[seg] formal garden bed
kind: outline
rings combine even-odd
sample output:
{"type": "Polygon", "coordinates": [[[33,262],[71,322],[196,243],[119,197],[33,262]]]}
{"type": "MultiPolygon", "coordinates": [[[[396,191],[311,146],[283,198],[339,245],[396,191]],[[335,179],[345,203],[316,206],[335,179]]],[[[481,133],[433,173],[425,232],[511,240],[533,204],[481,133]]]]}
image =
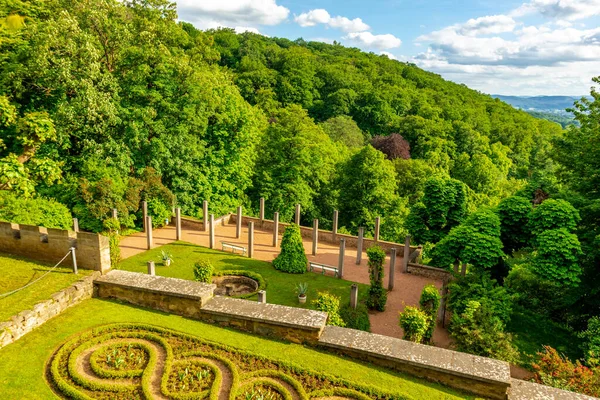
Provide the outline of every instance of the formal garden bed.
{"type": "Polygon", "coordinates": [[[276,341],[168,314],[99,299],[89,299],[66,311],[18,341],[0,350],[0,391],[7,398],[49,399],[54,397],[114,399],[127,398],[222,398],[229,399],[248,398],[297,399],[336,396],[349,398],[440,399],[471,398],[449,388],[324,352],[285,342],[276,341]]]}
{"type": "MultiPolygon", "coordinates": [[[[249,271],[248,277],[258,280],[260,288],[267,291],[267,302],[276,304],[316,309],[312,301],[316,299],[319,292],[327,292],[341,298],[342,304],[349,303],[350,288],[353,282],[314,273],[294,274],[285,273],[275,269],[271,263],[203,247],[184,242],[175,242],[145,252],[123,260],[119,265],[119,269],[136,272],[147,273],[147,261],[156,261],[156,275],[190,280],[194,280],[194,264],[200,260],[204,260],[210,262],[214,268],[214,276],[242,274],[249,271]],[[300,283],[306,283],[308,287],[307,297],[308,301],[304,304],[299,304],[296,289],[300,283]],[[170,266],[165,266],[160,262],[163,251],[172,254],[173,260],[170,266]]],[[[359,296],[362,301],[366,298],[368,286],[359,284],[359,296]]],[[[255,292],[242,297],[253,300],[257,298],[255,292]]]]}
{"type": "Polygon", "coordinates": [[[15,293],[2,297],[2,294],[10,292],[33,282],[51,269],[53,265],[36,261],[29,261],[21,257],[4,254],[0,254],[0,289],[0,322],[5,321],[22,311],[30,309],[37,303],[47,299],[53,294],[69,286],[83,277],[89,275],[91,271],[80,269],[77,275],[73,273],[70,258],[66,260],[57,268],[38,281],[15,293]]]}

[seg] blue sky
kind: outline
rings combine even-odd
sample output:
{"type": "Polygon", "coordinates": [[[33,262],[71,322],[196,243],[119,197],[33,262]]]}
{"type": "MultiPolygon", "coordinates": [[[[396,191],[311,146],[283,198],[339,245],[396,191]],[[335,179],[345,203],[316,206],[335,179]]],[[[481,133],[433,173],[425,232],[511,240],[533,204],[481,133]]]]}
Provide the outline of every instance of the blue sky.
{"type": "Polygon", "coordinates": [[[248,30],[270,36],[330,42],[335,40],[347,46],[356,47],[402,61],[412,62],[427,70],[486,93],[513,95],[581,95],[589,93],[592,77],[600,75],[600,0],[386,0],[370,1],[346,0],[308,1],[290,0],[178,0],[179,18],[192,23],[202,30],[221,26],[232,27],[239,31],[248,30]]]}

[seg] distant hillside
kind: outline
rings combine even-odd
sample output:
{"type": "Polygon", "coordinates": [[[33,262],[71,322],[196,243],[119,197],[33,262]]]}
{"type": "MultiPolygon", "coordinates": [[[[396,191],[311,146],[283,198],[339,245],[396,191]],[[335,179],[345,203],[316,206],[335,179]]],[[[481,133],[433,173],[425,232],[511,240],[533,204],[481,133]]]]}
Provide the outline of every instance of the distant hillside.
{"type": "Polygon", "coordinates": [[[566,109],[572,107],[575,101],[579,100],[582,97],[572,96],[514,96],[492,95],[492,97],[497,98],[513,106],[513,107],[525,110],[529,110],[553,112],[565,112],[566,109]]]}

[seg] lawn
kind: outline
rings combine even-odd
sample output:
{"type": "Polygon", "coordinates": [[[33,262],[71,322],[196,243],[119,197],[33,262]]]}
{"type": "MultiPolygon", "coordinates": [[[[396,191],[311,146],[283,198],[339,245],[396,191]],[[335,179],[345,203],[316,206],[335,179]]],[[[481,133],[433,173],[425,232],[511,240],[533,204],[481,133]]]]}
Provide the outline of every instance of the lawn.
{"type": "MultiPolygon", "coordinates": [[[[315,308],[310,300],[316,299],[318,292],[328,292],[341,298],[341,304],[349,303],[350,287],[353,282],[309,272],[302,274],[289,274],[278,271],[270,263],[221,251],[209,249],[184,242],[174,242],[142,253],[124,260],[119,265],[119,269],[130,271],[147,273],[147,261],[156,261],[156,275],[190,280],[194,280],[193,269],[194,263],[201,259],[210,260],[216,271],[225,270],[249,270],[260,274],[267,281],[267,302],[277,304],[307,308],[315,308]],[[303,282],[309,283],[308,302],[303,305],[299,304],[295,290],[296,285],[303,282]],[[161,255],[162,250],[171,252],[174,259],[173,263],[168,267],[162,266],[161,255]]],[[[367,296],[368,285],[359,284],[359,293],[362,300],[367,296]]],[[[256,300],[256,295],[250,298],[256,300]]]]}
{"type": "Polygon", "coordinates": [[[71,337],[92,327],[114,323],[149,324],[196,336],[202,339],[230,346],[235,349],[245,351],[277,361],[293,364],[314,372],[327,374],[359,384],[373,386],[378,389],[394,394],[396,398],[419,399],[448,399],[473,398],[443,386],[414,378],[300,345],[277,341],[220,327],[165,313],[136,307],[102,299],[89,299],[68,310],[25,336],[16,342],[0,350],[0,392],[3,398],[11,399],[24,398],[32,400],[39,399],[51,399],[55,397],[44,379],[44,367],[57,347],[71,337]]]}
{"type": "Polygon", "coordinates": [[[543,351],[543,345],[551,346],[567,356],[572,360],[582,358],[582,353],[580,349],[580,341],[575,334],[563,327],[551,321],[546,318],[523,309],[519,307],[515,307],[510,322],[507,327],[507,330],[515,335],[513,343],[521,353],[520,365],[526,368],[530,368],[530,365],[537,353],[543,351]]]}
{"type": "MultiPolygon", "coordinates": [[[[24,289],[8,296],[0,298],[0,321],[4,321],[23,310],[31,309],[36,303],[50,298],[51,295],[70,285],[92,271],[80,270],[78,275],[73,274],[70,264],[71,259],[66,259],[61,266],[57,268],[39,281],[24,289]]],[[[0,254],[0,288],[0,295],[22,287],[40,277],[54,266],[36,261],[30,261],[23,258],[6,254],[0,254]]]]}

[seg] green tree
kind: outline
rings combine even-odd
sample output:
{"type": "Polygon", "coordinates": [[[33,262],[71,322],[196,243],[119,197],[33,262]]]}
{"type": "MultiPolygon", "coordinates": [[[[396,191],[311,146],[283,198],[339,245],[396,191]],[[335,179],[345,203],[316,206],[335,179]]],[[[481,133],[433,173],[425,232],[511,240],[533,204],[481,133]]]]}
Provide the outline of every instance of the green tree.
{"type": "Polygon", "coordinates": [[[464,184],[457,180],[438,177],[432,177],[425,182],[424,193],[420,201],[412,206],[410,213],[406,221],[406,226],[408,230],[417,244],[423,244],[427,242],[437,243],[464,219],[467,211],[467,194],[464,184]]]}
{"type": "Polygon", "coordinates": [[[575,286],[579,284],[582,271],[579,261],[582,254],[580,243],[576,235],[569,232],[566,228],[547,230],[536,236],[536,246],[533,253],[532,264],[533,269],[541,278],[566,286],[575,286]]]}
{"type": "Polygon", "coordinates": [[[579,212],[567,201],[560,199],[549,199],[534,208],[530,220],[531,232],[535,235],[539,235],[547,230],[559,229],[563,228],[572,233],[580,220],[579,212]]]}
{"type": "Polygon", "coordinates": [[[331,118],[320,124],[325,133],[335,142],[340,142],[351,148],[355,148],[362,147],[366,141],[363,133],[351,117],[345,115],[341,115],[336,117],[331,118]]]}
{"type": "Polygon", "coordinates": [[[497,207],[497,213],[500,219],[501,227],[501,238],[504,248],[504,252],[509,254],[526,246],[530,239],[531,233],[529,227],[529,223],[532,212],[532,204],[528,199],[518,196],[514,196],[502,200],[497,207]]]}

